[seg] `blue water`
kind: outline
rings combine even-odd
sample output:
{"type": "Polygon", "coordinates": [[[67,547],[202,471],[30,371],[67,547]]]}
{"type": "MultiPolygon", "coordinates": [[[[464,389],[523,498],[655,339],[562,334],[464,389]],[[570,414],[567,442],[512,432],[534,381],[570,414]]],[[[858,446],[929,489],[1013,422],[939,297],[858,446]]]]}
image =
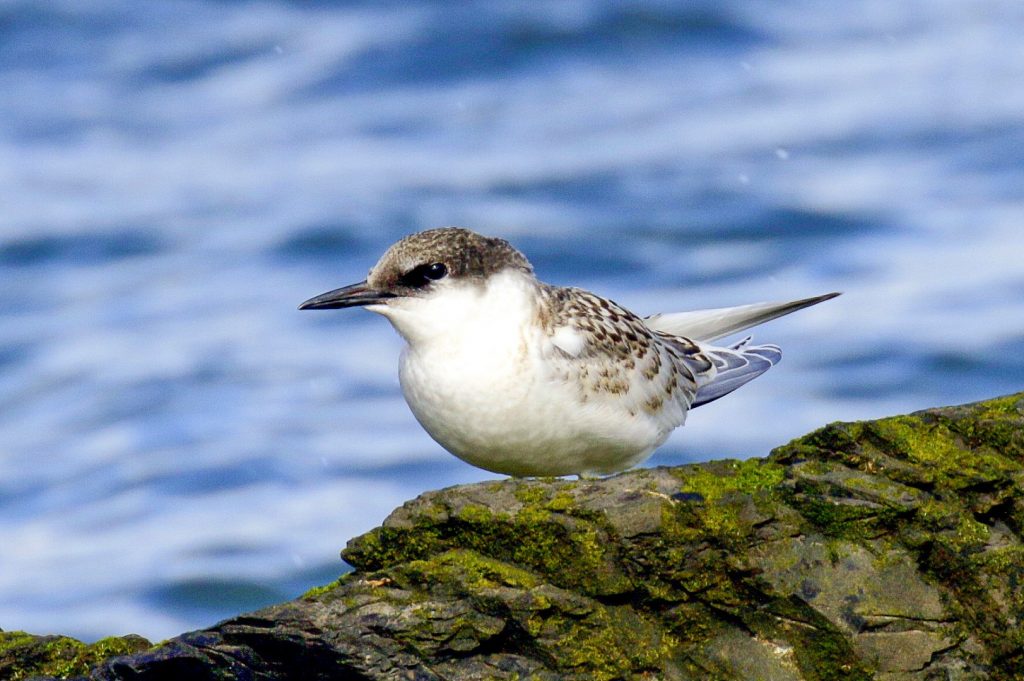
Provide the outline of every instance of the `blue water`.
{"type": "Polygon", "coordinates": [[[755,455],[827,421],[871,417],[1024,390],[1024,6],[1015,0],[622,2],[601,1],[231,2],[172,0],[0,0],[0,627],[96,637],[133,631],[158,639],[300,593],[344,569],[336,553],[348,538],[379,523],[391,508],[427,489],[492,477],[447,455],[420,430],[402,401],[395,372],[401,343],[384,320],[363,311],[298,313],[295,305],[313,294],[360,279],[388,243],[413,230],[455,223],[507,238],[527,252],[546,281],[583,285],[644,313],[845,291],[844,297],[763,327],[756,338],[784,346],[785,362],[733,396],[696,411],[649,464],[755,455]]]}

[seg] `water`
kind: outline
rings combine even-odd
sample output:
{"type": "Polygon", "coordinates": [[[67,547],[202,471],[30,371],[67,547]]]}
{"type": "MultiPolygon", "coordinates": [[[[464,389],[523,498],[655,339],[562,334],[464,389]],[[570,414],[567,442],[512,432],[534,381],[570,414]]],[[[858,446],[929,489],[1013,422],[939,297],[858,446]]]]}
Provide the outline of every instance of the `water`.
{"type": "Polygon", "coordinates": [[[968,401],[1024,388],[1024,41],[1024,7],[1015,1],[695,2],[336,2],[132,0],[0,0],[0,627],[85,637],[135,632],[158,639],[303,592],[344,569],[336,553],[348,538],[377,524],[391,508],[424,490],[493,477],[449,457],[418,428],[400,397],[395,371],[400,342],[385,321],[366,312],[297,313],[298,301],[362,277],[384,247],[406,232],[460,223],[510,239],[530,255],[543,279],[585,286],[645,313],[846,291],[845,297],[764,327],[756,337],[787,349],[783,364],[735,395],[695,412],[650,464],[757,455],[822,423],[968,401]]]}

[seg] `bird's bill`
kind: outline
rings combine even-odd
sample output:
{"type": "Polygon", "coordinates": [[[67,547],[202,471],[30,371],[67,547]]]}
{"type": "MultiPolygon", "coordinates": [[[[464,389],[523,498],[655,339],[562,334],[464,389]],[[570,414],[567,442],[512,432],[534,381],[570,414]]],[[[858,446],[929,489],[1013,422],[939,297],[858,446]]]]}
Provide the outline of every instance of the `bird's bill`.
{"type": "Polygon", "coordinates": [[[380,304],[385,303],[388,299],[395,298],[394,294],[369,288],[366,281],[357,283],[333,290],[311,298],[299,305],[299,310],[316,309],[333,309],[380,304]]]}

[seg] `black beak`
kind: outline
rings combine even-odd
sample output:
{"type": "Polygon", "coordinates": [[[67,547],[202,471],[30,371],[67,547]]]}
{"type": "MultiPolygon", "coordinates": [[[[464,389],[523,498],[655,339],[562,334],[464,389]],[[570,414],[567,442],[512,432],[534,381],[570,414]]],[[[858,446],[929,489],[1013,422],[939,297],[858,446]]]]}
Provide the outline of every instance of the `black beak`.
{"type": "Polygon", "coordinates": [[[327,292],[309,299],[299,305],[299,310],[316,309],[333,309],[380,304],[397,296],[393,294],[368,288],[367,281],[357,283],[327,292]]]}

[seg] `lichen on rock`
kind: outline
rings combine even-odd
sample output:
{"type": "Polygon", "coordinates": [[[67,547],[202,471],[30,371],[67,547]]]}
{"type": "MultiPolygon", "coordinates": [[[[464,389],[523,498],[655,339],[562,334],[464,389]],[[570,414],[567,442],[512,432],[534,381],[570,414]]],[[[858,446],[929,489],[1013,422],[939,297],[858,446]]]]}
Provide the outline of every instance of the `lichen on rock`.
{"type": "Polygon", "coordinates": [[[302,598],[233,619],[132,656],[100,663],[88,673],[88,679],[227,678],[286,679],[502,679],[506,680],[719,679],[833,680],[1013,679],[1024,669],[1024,487],[1024,399],[1024,393],[966,406],[937,409],[870,422],[831,424],[757,459],[638,470],[599,480],[503,480],[428,492],[393,512],[382,526],[350,541],[342,555],[356,570],[302,598]]]}

